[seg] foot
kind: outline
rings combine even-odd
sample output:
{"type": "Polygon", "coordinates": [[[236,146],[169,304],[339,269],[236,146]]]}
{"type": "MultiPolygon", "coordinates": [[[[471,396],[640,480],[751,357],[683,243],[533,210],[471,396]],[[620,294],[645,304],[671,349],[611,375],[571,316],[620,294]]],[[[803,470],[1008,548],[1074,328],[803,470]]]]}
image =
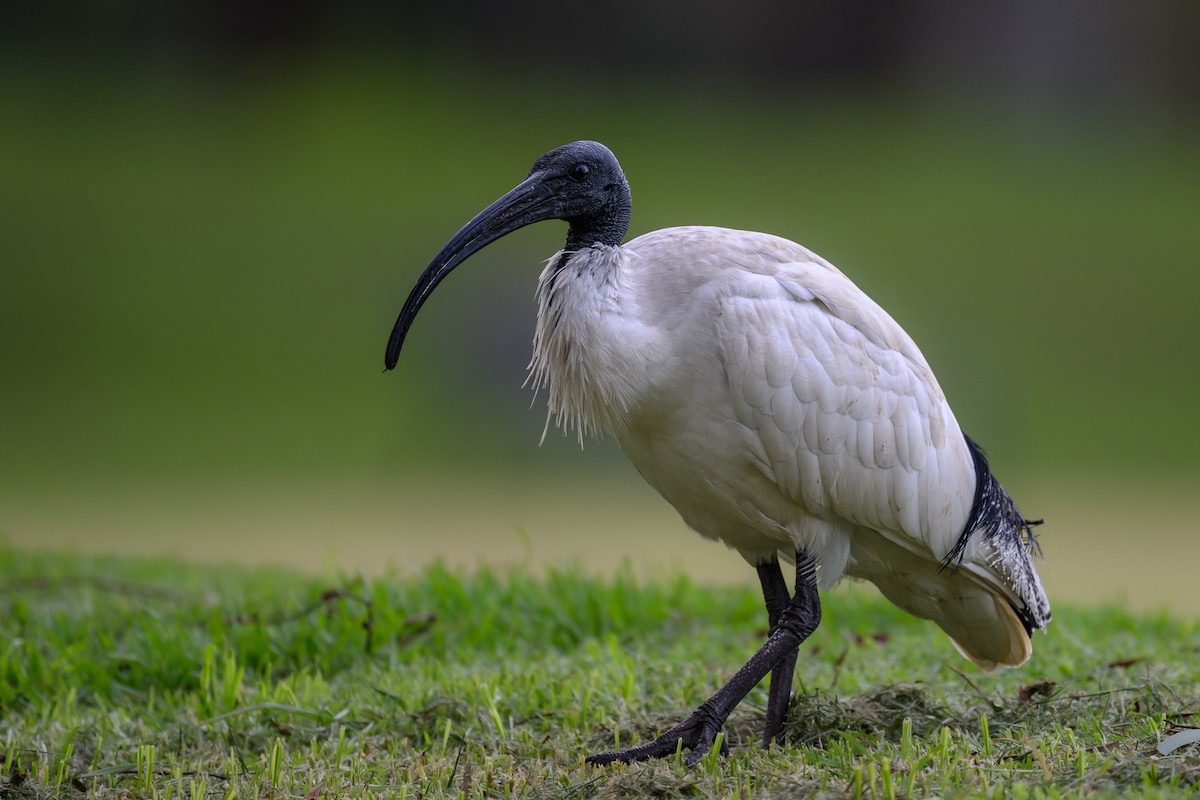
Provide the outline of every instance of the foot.
{"type": "MultiPolygon", "coordinates": [[[[684,762],[692,766],[709,752],[732,710],[759,682],[776,668],[782,666],[779,679],[772,681],[765,738],[768,742],[779,735],[786,712],[797,648],[818,626],[821,616],[814,561],[803,550],[796,553],[797,574],[795,594],[781,610],[778,596],[786,595],[786,587],[781,595],[776,589],[775,570],[760,567],[760,575],[764,575],[764,590],[773,628],[766,642],[732,678],[689,717],[651,742],[624,750],[593,755],[585,759],[588,764],[603,765],[617,762],[629,763],[670,756],[683,749],[689,750],[684,762]]],[[[728,750],[722,743],[722,754],[728,750]]]]}
{"type": "MultiPolygon", "coordinates": [[[[725,720],[709,709],[707,702],[688,718],[668,730],[651,742],[619,751],[600,753],[586,758],[586,763],[601,766],[617,762],[630,763],[674,756],[680,749],[688,751],[683,762],[689,766],[694,765],[710,751],[723,726],[725,720]]],[[[722,738],[721,755],[728,755],[727,743],[722,738]]]]}

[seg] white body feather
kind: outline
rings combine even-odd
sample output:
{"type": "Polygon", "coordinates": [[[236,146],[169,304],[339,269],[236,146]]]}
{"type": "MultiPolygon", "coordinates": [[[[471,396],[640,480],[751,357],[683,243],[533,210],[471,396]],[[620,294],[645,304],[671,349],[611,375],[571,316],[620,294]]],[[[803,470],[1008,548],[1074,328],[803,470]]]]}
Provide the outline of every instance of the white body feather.
{"type": "Polygon", "coordinates": [[[984,537],[969,540],[959,571],[941,568],[969,519],[976,485],[972,456],[939,384],[915,344],[893,319],[830,263],[793,242],[765,234],[704,227],[661,229],[617,247],[598,246],[551,259],[537,286],[539,313],[530,372],[535,386],[549,389],[549,413],[561,427],[587,435],[607,428],[645,479],[703,536],[724,542],[752,563],[802,547],[818,559],[821,583],[829,587],[844,575],[871,580],[898,607],[941,624],[963,653],[985,668],[1023,663],[1031,653],[1029,638],[1013,610],[1023,603],[984,537]]]}

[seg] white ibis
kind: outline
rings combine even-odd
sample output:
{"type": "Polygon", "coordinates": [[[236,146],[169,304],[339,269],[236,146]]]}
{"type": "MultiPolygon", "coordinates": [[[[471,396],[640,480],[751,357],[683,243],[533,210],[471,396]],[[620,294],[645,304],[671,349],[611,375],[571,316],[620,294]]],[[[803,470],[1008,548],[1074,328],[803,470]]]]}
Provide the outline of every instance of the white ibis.
{"type": "Polygon", "coordinates": [[[710,749],[733,708],[770,672],[764,747],[780,735],[799,646],[821,621],[818,591],[846,576],[872,581],[900,609],[938,623],[963,655],[984,669],[1023,664],[1032,654],[1030,635],[1051,621],[1050,607],[1030,557],[1038,550],[1031,526],[995,479],[980,448],[963,434],[928,363],[902,327],[833,265],[796,243],[766,234],[711,227],[676,227],[649,233],[622,244],[632,214],[630,188],[614,155],[599,142],[579,141],[539,157],[525,180],[477,215],[451,239],[421,275],[399,315],[386,350],[386,368],[393,369],[415,315],[440,281],[467,257],[513,230],[554,218],[569,223],[565,247],[550,259],[537,284],[538,316],[530,368],[534,388],[547,387],[549,416],[581,437],[608,430],[641,474],[699,535],[724,542],[758,570],[771,628],[766,642],[730,680],[691,715],[649,743],[587,758],[594,765],[671,756],[682,746],[693,764],[710,749]],[[795,594],[790,595],[777,558],[796,561],[795,594]]]}

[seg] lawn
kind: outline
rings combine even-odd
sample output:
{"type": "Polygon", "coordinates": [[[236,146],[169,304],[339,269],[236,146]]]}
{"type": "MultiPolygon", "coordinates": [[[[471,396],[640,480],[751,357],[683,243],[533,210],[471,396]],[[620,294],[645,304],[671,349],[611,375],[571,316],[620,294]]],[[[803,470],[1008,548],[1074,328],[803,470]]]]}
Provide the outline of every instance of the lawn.
{"type": "MultiPolygon", "coordinates": [[[[8,343],[0,412],[0,545],[0,798],[122,797],[1057,796],[1198,792],[1200,744],[1158,753],[1169,736],[1200,722],[1200,641],[1195,620],[1194,458],[1200,435],[1192,420],[1200,375],[1182,355],[1195,349],[1200,162],[1194,116],[1158,125],[1079,119],[1054,126],[969,105],[931,106],[918,97],[714,95],[641,80],[567,104],[560,84],[475,75],[435,65],[348,57],[218,73],[23,55],[0,54],[0,144],[9,154],[0,184],[0,242],[8,269],[0,296],[0,339],[8,343]],[[385,337],[416,274],[460,223],[519,179],[539,152],[578,137],[600,138],[616,148],[635,188],[634,234],[671,224],[704,223],[767,230],[805,242],[840,265],[921,343],[967,431],[984,443],[1025,511],[1046,518],[1047,587],[1080,601],[1124,591],[1143,608],[1170,601],[1180,617],[1059,603],[1026,668],[986,676],[961,660],[935,626],[905,617],[868,589],[829,594],[823,625],[803,650],[785,743],[765,753],[756,747],[766,689],[757,689],[730,719],[730,757],[593,770],[584,755],[650,736],[688,713],[742,664],[765,636],[765,614],[754,588],[711,585],[642,568],[684,548],[680,523],[657,498],[610,487],[619,453],[553,437],[538,451],[543,407],[520,388],[533,321],[532,290],[540,261],[562,245],[562,226],[539,226],[510,239],[438,292],[396,374],[380,375],[385,337]],[[186,559],[268,559],[310,569],[332,556],[370,571],[313,575],[188,564],[186,559]],[[587,573],[538,565],[599,550],[640,555],[624,572],[590,554],[587,573]],[[25,552],[22,543],[70,552],[174,553],[173,561],[25,552]],[[463,569],[463,559],[526,564],[524,568],[463,569]],[[620,497],[622,533],[605,513],[620,497]],[[455,566],[427,566],[433,552],[455,566]]],[[[734,575],[737,560],[713,546],[716,576],[734,575]]]]}
{"type": "Polygon", "coordinates": [[[824,624],[803,648],[785,743],[764,753],[757,747],[766,687],[754,691],[727,725],[730,757],[709,756],[691,769],[674,762],[596,769],[583,764],[585,754],[647,737],[689,712],[741,664],[765,634],[765,615],[753,589],[702,586],[681,575],[653,582],[634,580],[630,570],[602,580],[571,571],[453,571],[436,567],[405,577],[301,576],[279,571],[187,566],[178,562],[35,554],[3,546],[0,550],[0,798],[145,797],[751,797],[1076,796],[1095,793],[1158,797],[1199,790],[1200,744],[1158,753],[1163,740],[1200,721],[1200,662],[1196,625],[1163,615],[1135,616],[1116,608],[1058,608],[1048,634],[1036,638],[1034,659],[1022,669],[985,675],[961,660],[933,625],[906,617],[867,589],[827,594],[824,624]]]}

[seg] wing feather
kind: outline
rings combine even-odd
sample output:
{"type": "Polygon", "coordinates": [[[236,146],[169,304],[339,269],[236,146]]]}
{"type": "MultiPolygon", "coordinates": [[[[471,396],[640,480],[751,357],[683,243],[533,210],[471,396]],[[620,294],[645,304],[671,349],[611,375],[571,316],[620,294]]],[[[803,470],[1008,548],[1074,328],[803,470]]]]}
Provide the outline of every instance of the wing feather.
{"type": "MultiPolygon", "coordinates": [[[[831,264],[793,242],[759,233],[702,227],[667,229],[642,236],[625,246],[637,256],[620,279],[639,289],[628,312],[651,330],[676,332],[653,349],[658,359],[643,359],[647,403],[632,412],[615,434],[642,474],[703,535],[724,541],[752,562],[793,546],[806,548],[821,560],[821,585],[833,584],[843,573],[870,580],[903,610],[936,621],[968,656],[983,667],[1020,664],[1031,652],[1025,623],[1040,625],[1050,613],[1032,613],[1006,573],[1013,559],[963,532],[972,516],[977,479],[975,459],[926,360],[900,326],[831,264]],[[954,551],[960,570],[943,569],[943,560],[954,551]]],[[[1013,518],[999,502],[992,519],[1012,534],[1013,518]]],[[[994,536],[1007,548],[1019,547],[1019,538],[994,536]]]]}
{"type": "Polygon", "coordinates": [[[842,520],[876,530],[903,545],[938,558],[950,551],[970,511],[975,479],[967,448],[942,392],[924,358],[897,323],[839,272],[816,261],[780,265],[776,274],[745,274],[720,301],[718,334],[739,421],[760,436],[766,456],[785,493],[816,519],[842,520]]]}

